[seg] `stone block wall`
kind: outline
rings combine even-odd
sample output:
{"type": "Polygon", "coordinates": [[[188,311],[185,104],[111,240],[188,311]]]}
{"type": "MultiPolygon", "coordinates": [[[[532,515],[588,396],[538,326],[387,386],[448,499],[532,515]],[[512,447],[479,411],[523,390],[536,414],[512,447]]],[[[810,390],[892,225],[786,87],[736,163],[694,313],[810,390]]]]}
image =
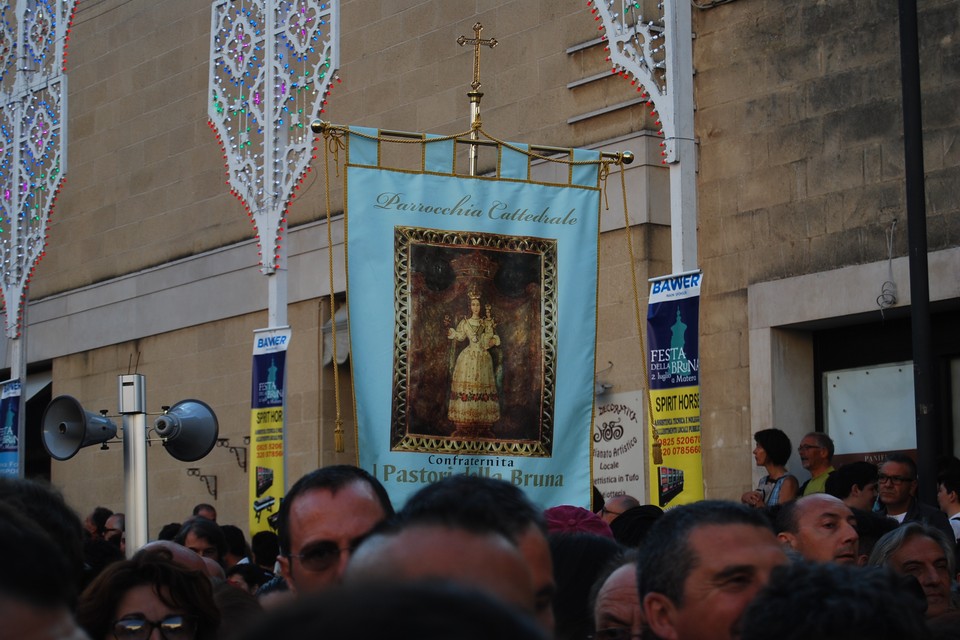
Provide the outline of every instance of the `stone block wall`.
{"type": "MultiPolygon", "coordinates": [[[[700,263],[705,273],[701,328],[702,334],[704,461],[708,497],[736,497],[750,482],[747,463],[753,445],[750,424],[750,392],[745,351],[746,288],[754,283],[888,260],[887,234],[895,221],[893,256],[904,256],[907,249],[898,19],[896,3],[877,1],[859,3],[783,2],[734,2],[695,13],[696,123],[701,152],[699,181],[700,263]]],[[[957,91],[959,2],[944,0],[921,4],[919,14],[927,197],[928,244],[931,251],[956,246],[960,227],[957,199],[960,169],[954,149],[958,132],[957,91]]]]}

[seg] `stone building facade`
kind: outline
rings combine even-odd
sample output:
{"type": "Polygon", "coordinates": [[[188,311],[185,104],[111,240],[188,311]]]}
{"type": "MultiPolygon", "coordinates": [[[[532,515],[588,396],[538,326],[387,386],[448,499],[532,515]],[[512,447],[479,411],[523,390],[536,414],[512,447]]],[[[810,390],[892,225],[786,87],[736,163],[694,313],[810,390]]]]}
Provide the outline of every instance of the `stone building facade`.
{"type": "MultiPolygon", "coordinates": [[[[700,267],[704,274],[700,327],[705,495],[735,499],[753,483],[752,432],[775,424],[795,437],[825,424],[824,372],[864,369],[909,361],[907,246],[896,4],[888,2],[833,3],[738,0],[693,5],[700,267]],[[886,281],[897,283],[897,303],[882,309],[876,303],[886,281]]],[[[149,411],[188,397],[203,399],[217,411],[222,435],[235,447],[249,431],[250,369],[253,330],[266,326],[267,286],[260,272],[252,227],[224,181],[222,153],[206,122],[210,3],[196,0],[105,0],[79,4],[70,41],[69,163],[67,182],[51,221],[49,248],[31,284],[27,339],[31,375],[42,389],[29,406],[34,426],[50,396],[72,394],[90,411],[117,408],[117,375],[136,371],[146,376],[149,411]]],[[[543,144],[633,151],[639,158],[625,173],[636,270],[640,282],[670,272],[669,186],[650,112],[629,82],[611,74],[587,3],[570,0],[345,0],[342,5],[340,78],[323,118],[336,123],[446,134],[466,130],[473,54],[455,43],[479,21],[500,44],[483,55],[483,127],[500,138],[543,144]]],[[[960,298],[960,116],[955,108],[960,90],[960,1],[932,0],[921,6],[920,26],[930,279],[945,447],[951,445],[960,374],[960,347],[955,336],[960,298]]],[[[324,326],[330,322],[328,256],[335,253],[334,294],[344,292],[342,196],[336,177],[331,191],[333,247],[328,245],[323,171],[311,172],[289,212],[289,323],[294,334],[288,356],[287,473],[290,480],[319,465],[355,460],[353,438],[340,455],[333,450],[333,367],[324,364],[324,326]]],[[[605,378],[618,392],[643,388],[618,175],[608,185],[609,210],[602,212],[598,362],[614,364],[605,378]]],[[[218,478],[217,506],[223,522],[246,523],[247,473],[225,446],[187,466],[150,447],[150,535],[167,522],[183,520],[194,503],[213,501],[204,483],[184,471],[190,465],[218,478]]],[[[84,449],[70,461],[49,463],[34,440],[28,469],[49,475],[80,512],[101,505],[123,509],[121,447],[84,449]]],[[[340,403],[348,434],[352,427],[352,403],[340,403]]],[[[350,396],[346,372],[340,387],[350,396]]]]}

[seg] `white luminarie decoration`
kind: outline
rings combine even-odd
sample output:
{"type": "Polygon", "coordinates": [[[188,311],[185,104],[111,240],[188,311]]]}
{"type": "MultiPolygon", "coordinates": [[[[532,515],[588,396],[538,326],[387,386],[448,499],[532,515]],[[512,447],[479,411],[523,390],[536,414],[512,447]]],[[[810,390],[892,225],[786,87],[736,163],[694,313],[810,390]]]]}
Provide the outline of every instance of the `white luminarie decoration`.
{"type": "Polygon", "coordinates": [[[245,206],[254,223],[260,247],[261,270],[268,275],[282,267],[281,239],[286,225],[286,211],[314,156],[314,138],[309,126],[312,119],[321,112],[338,66],[338,3],[307,0],[219,0],[212,4],[209,120],[223,148],[228,181],[234,194],[245,206]]]}
{"type": "Polygon", "coordinates": [[[651,0],[647,2],[620,0],[587,0],[607,39],[612,72],[631,77],[652,108],[662,135],[663,163],[670,165],[672,246],[673,273],[678,274],[696,270],[697,247],[696,232],[696,150],[694,137],[693,80],[691,11],[690,0],[651,0]],[[652,19],[643,15],[643,9],[655,5],[657,15],[652,19]]]}
{"type": "MultiPolygon", "coordinates": [[[[66,172],[67,87],[65,74],[67,41],[76,0],[22,0],[13,5],[5,2],[0,8],[0,156],[0,255],[2,259],[2,296],[5,313],[5,334],[18,344],[22,331],[22,315],[30,280],[37,263],[44,254],[48,221],[66,172]]],[[[13,357],[13,368],[17,369],[21,358],[13,357]]]]}
{"type": "MultiPolygon", "coordinates": [[[[287,227],[286,212],[315,155],[315,139],[310,123],[323,109],[339,64],[339,0],[215,0],[212,9],[208,118],[223,150],[228,184],[233,194],[243,203],[255,226],[260,255],[260,269],[268,278],[268,330],[287,330],[287,248],[282,239],[287,227]]],[[[250,428],[252,441],[257,438],[255,427],[250,428]]],[[[286,418],[280,410],[281,432],[286,418]]],[[[251,484],[252,498],[260,495],[251,484]]]]}
{"type": "Polygon", "coordinates": [[[656,17],[643,15],[641,2],[621,0],[598,0],[590,3],[596,20],[601,22],[607,44],[608,60],[612,66],[612,72],[630,78],[658,118],[657,123],[664,138],[664,156],[672,159],[674,133],[673,112],[665,70],[666,45],[664,31],[664,5],[662,1],[657,3],[656,17]]]}

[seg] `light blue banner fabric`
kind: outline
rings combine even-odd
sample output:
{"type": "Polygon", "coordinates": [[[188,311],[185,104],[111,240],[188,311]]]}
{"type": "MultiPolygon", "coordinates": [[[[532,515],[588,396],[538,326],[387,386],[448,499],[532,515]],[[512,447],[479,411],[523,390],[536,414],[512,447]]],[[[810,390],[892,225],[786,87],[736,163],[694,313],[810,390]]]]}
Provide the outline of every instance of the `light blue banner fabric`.
{"type": "MultiPolygon", "coordinates": [[[[453,170],[453,156],[455,148],[455,142],[452,138],[429,143],[424,145],[424,157],[425,171],[430,172],[451,173],[453,170]]],[[[427,139],[435,138],[440,136],[426,135],[427,139]]]]}
{"type": "MultiPolygon", "coordinates": [[[[591,449],[596,331],[599,210],[598,165],[576,166],[577,185],[557,185],[357,166],[354,159],[370,159],[369,142],[350,135],[350,162],[346,171],[347,270],[351,349],[360,465],[380,479],[398,506],[422,486],[455,473],[499,477],[521,487],[541,507],[570,503],[588,508],[591,498],[591,449]]],[[[443,142],[425,152],[428,171],[451,165],[441,155],[454,152],[454,145],[443,142]]],[[[521,162],[515,151],[508,161],[513,178],[521,162]]]]}
{"type": "Polygon", "coordinates": [[[521,151],[527,151],[527,145],[516,145],[518,150],[516,150],[505,147],[501,150],[500,159],[500,174],[501,178],[527,180],[529,179],[529,156],[521,151]]]}
{"type": "Polygon", "coordinates": [[[378,131],[376,129],[356,127],[351,130],[351,134],[348,138],[348,163],[355,165],[366,165],[376,167],[379,165],[379,144],[377,140],[378,131]]]}

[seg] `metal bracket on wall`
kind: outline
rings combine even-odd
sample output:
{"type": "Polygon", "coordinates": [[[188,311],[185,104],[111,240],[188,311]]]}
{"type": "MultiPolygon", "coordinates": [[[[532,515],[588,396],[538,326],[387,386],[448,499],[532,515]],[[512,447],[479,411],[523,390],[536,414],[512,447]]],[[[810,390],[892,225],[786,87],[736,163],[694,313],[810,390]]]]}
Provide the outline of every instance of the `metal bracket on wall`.
{"type": "Polygon", "coordinates": [[[217,486],[217,475],[209,475],[201,474],[200,468],[188,468],[187,471],[188,476],[199,477],[205,484],[209,494],[213,496],[215,501],[217,498],[218,491],[217,486]]]}
{"type": "MultiPolygon", "coordinates": [[[[247,471],[247,447],[243,446],[231,446],[228,438],[218,438],[217,443],[217,447],[226,447],[230,452],[234,454],[241,469],[245,472],[247,471]]],[[[244,437],[244,444],[248,443],[247,437],[244,437]]]]}

